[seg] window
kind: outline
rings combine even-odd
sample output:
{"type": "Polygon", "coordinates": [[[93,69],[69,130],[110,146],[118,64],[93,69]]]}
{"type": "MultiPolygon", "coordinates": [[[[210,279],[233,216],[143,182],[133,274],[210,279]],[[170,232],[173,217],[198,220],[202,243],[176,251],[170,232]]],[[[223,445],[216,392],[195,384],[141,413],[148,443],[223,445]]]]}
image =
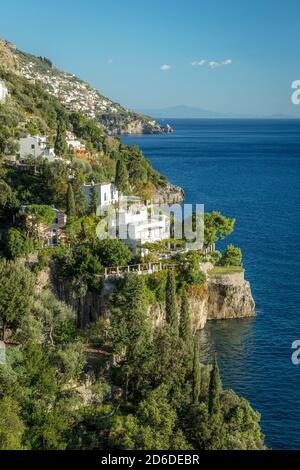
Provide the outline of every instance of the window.
{"type": "Polygon", "coordinates": [[[108,194],[104,193],[104,201],[107,201],[107,195],[108,194]]]}
{"type": "Polygon", "coordinates": [[[35,144],[32,144],[31,147],[31,149],[35,149],[35,144]]]}

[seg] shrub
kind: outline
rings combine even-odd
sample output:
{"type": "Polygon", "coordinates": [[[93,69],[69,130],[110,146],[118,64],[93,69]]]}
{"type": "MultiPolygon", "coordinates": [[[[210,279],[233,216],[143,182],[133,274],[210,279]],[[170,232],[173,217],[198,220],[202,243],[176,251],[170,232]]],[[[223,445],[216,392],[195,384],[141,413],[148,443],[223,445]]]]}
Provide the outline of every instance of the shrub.
{"type": "Polygon", "coordinates": [[[146,284],[149,289],[153,292],[158,303],[159,302],[163,302],[165,299],[166,286],[167,274],[167,270],[164,270],[159,272],[151,274],[150,275],[146,277],[146,284]]]}
{"type": "Polygon", "coordinates": [[[219,264],[223,266],[241,266],[242,264],[242,253],[240,248],[236,247],[231,244],[232,245],[228,245],[221,260],[219,264]]]}

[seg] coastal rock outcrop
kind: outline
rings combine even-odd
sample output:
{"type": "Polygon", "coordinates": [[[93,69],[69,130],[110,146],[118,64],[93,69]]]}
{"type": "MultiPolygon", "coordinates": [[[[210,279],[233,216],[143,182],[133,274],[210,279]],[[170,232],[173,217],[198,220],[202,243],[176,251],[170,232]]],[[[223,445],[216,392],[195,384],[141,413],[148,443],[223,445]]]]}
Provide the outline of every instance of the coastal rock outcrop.
{"type": "MultiPolygon", "coordinates": [[[[249,282],[244,279],[244,272],[215,276],[208,279],[207,285],[196,288],[189,289],[189,309],[193,332],[203,329],[207,321],[212,320],[221,320],[251,317],[255,315],[255,303],[252,294],[249,282]]],[[[150,312],[155,326],[161,326],[165,320],[164,313],[164,305],[160,304],[150,306],[150,312]]]]}
{"type": "MultiPolygon", "coordinates": [[[[250,317],[255,315],[255,306],[249,282],[244,279],[244,272],[238,272],[210,277],[206,285],[188,289],[188,293],[190,314],[193,332],[203,329],[207,321],[233,319],[250,317]]],[[[69,304],[77,313],[78,321],[78,325],[83,326],[95,321],[99,317],[108,315],[107,306],[111,295],[114,290],[114,284],[109,281],[104,283],[102,291],[100,294],[88,291],[81,299],[76,298],[72,293],[72,286],[68,281],[62,280],[55,280],[55,288],[59,298],[69,304]]],[[[163,325],[165,318],[165,308],[163,303],[159,303],[149,306],[149,312],[153,320],[154,328],[163,325]]]]}
{"type": "Polygon", "coordinates": [[[178,186],[168,183],[167,185],[157,190],[153,197],[153,202],[156,204],[172,204],[181,203],[184,199],[184,192],[182,188],[178,186]]]}
{"type": "Polygon", "coordinates": [[[227,319],[249,317],[255,315],[255,304],[251,290],[250,283],[244,279],[244,272],[233,273],[215,276],[210,278],[208,284],[209,299],[208,303],[207,320],[212,320],[227,319]]]}

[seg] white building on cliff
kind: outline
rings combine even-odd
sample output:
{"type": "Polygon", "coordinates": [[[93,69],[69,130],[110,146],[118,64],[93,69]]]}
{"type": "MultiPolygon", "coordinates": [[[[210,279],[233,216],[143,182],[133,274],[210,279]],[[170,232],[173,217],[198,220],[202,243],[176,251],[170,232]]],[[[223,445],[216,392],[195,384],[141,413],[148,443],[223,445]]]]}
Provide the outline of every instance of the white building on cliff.
{"type": "MultiPolygon", "coordinates": [[[[149,202],[140,200],[139,198],[135,198],[135,201],[131,200],[134,198],[124,198],[117,212],[116,223],[119,238],[132,249],[134,253],[141,251],[143,252],[142,245],[146,243],[153,243],[170,238],[170,220],[168,216],[159,211],[155,210],[154,206],[149,202]]],[[[110,227],[115,231],[115,226],[110,227]]]]}

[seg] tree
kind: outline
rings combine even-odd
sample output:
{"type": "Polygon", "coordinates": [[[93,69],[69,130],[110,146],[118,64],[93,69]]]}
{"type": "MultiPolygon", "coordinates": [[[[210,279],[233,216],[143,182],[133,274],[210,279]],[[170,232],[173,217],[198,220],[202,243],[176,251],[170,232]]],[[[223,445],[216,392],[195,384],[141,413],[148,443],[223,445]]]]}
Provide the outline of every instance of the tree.
{"type": "Polygon", "coordinates": [[[190,449],[190,447],[181,431],[177,429],[177,417],[176,412],[169,402],[168,395],[168,388],[164,384],[149,393],[148,397],[139,403],[135,417],[132,415],[127,416],[123,421],[121,431],[119,429],[119,435],[114,428],[110,434],[117,436],[114,443],[118,448],[134,450],[170,450],[175,448],[178,450],[185,450],[190,449]]]}
{"type": "Polygon", "coordinates": [[[260,414],[252,409],[249,403],[243,398],[237,396],[232,390],[223,392],[221,402],[226,432],[226,439],[225,444],[223,447],[230,450],[265,450],[264,437],[259,426],[260,418],[260,414]]]}
{"type": "Polygon", "coordinates": [[[20,417],[20,408],[18,403],[12,398],[8,396],[6,396],[0,399],[0,450],[22,450],[22,436],[24,432],[25,428],[24,424],[20,417]]]}
{"type": "Polygon", "coordinates": [[[18,229],[14,228],[10,228],[7,233],[6,242],[6,250],[7,256],[11,259],[16,259],[28,255],[34,251],[34,240],[28,236],[27,236],[18,229]]]}
{"type": "Polygon", "coordinates": [[[216,355],[215,355],[213,367],[211,371],[210,378],[209,389],[208,404],[208,408],[210,415],[217,414],[220,412],[220,396],[222,391],[222,387],[219,369],[216,355]]]}
{"type": "Polygon", "coordinates": [[[205,246],[209,246],[214,244],[217,240],[223,240],[227,236],[231,234],[234,228],[235,223],[235,219],[231,219],[224,216],[219,212],[215,211],[211,213],[205,213],[204,218],[204,242],[205,246]]]}
{"type": "Polygon", "coordinates": [[[186,282],[190,285],[194,286],[195,285],[200,285],[205,284],[206,281],[206,277],[204,273],[200,270],[200,267],[201,257],[198,252],[194,251],[190,251],[187,256],[188,267],[186,268],[185,275],[186,282]]]}
{"type": "Polygon", "coordinates": [[[70,219],[76,216],[76,210],[75,199],[72,184],[70,183],[68,184],[67,199],[67,215],[69,219],[70,219]]]}
{"type": "Polygon", "coordinates": [[[69,329],[73,332],[73,326],[75,322],[75,312],[65,303],[57,299],[53,293],[49,289],[45,289],[34,295],[33,303],[31,309],[32,314],[39,322],[42,325],[43,341],[46,346],[50,345],[53,347],[55,344],[56,337],[60,337],[61,333],[60,327],[63,322],[66,327],[68,325],[69,329]]]}
{"type": "Polygon", "coordinates": [[[231,245],[228,245],[221,260],[220,260],[219,264],[223,266],[242,266],[242,253],[241,249],[230,244],[231,245]]]}
{"type": "Polygon", "coordinates": [[[89,213],[92,214],[96,214],[99,203],[99,201],[97,189],[95,185],[92,185],[90,197],[89,208],[89,213]]]}
{"type": "Polygon", "coordinates": [[[31,216],[33,224],[43,224],[48,226],[52,224],[52,223],[55,218],[55,212],[53,208],[47,205],[32,204],[28,208],[27,213],[31,216]]]}
{"type": "Polygon", "coordinates": [[[75,200],[76,212],[76,216],[80,217],[86,214],[87,206],[87,200],[84,191],[84,184],[83,175],[78,175],[74,178],[73,183],[73,188],[75,200]]]}
{"type": "Polygon", "coordinates": [[[188,358],[184,343],[174,332],[170,325],[167,324],[160,328],[158,328],[154,331],[153,352],[153,356],[154,360],[152,366],[151,375],[151,379],[157,387],[158,385],[164,384],[174,391],[180,392],[186,380],[187,374],[190,372],[187,367],[188,358]]]}
{"type": "Polygon", "coordinates": [[[0,206],[5,207],[10,198],[12,194],[12,192],[11,188],[5,181],[0,179],[0,206]]]}
{"type": "Polygon", "coordinates": [[[189,312],[189,306],[187,293],[186,289],[183,289],[181,299],[181,310],[179,328],[179,336],[184,342],[186,346],[188,353],[192,354],[193,337],[192,332],[191,322],[189,312]]]}
{"type": "Polygon", "coordinates": [[[175,277],[174,270],[169,270],[168,273],[166,287],[166,321],[171,327],[174,333],[178,336],[178,312],[177,308],[176,289],[176,282],[175,277]]]}
{"type": "Polygon", "coordinates": [[[201,378],[201,371],[199,357],[199,348],[198,343],[195,339],[194,345],[193,362],[193,369],[192,388],[193,404],[195,405],[199,404],[200,390],[201,382],[200,384],[201,378]]]}
{"type": "Polygon", "coordinates": [[[103,266],[108,267],[127,266],[130,262],[132,255],[130,248],[118,239],[104,239],[98,241],[97,246],[97,253],[101,262],[103,266]]]}
{"type": "Polygon", "coordinates": [[[34,289],[34,278],[30,271],[20,264],[21,263],[10,261],[0,261],[0,322],[2,330],[2,338],[4,342],[6,338],[6,331],[9,327],[14,333],[20,324],[23,317],[28,314],[34,289]]]}
{"type": "Polygon", "coordinates": [[[121,282],[121,284],[110,305],[113,351],[118,362],[122,366],[119,371],[123,385],[125,402],[127,399],[129,391],[135,390],[142,380],[144,376],[144,370],[147,365],[147,359],[151,350],[151,322],[147,307],[147,299],[145,293],[144,281],[141,276],[131,274],[125,277],[121,282]]]}
{"type": "Polygon", "coordinates": [[[66,133],[66,127],[64,122],[62,118],[60,117],[58,121],[56,137],[54,145],[54,150],[56,155],[60,157],[64,157],[67,152],[66,133]]]}
{"type": "Polygon", "coordinates": [[[116,168],[116,172],[115,183],[118,190],[122,193],[126,192],[128,188],[128,172],[123,158],[119,158],[117,162],[116,168]]]}

